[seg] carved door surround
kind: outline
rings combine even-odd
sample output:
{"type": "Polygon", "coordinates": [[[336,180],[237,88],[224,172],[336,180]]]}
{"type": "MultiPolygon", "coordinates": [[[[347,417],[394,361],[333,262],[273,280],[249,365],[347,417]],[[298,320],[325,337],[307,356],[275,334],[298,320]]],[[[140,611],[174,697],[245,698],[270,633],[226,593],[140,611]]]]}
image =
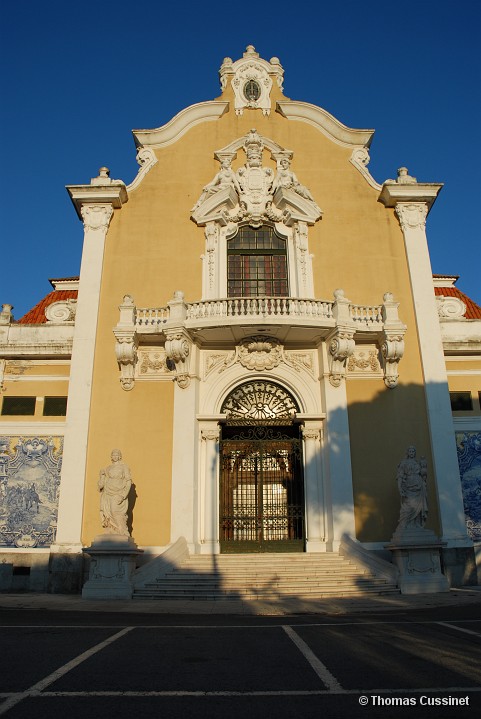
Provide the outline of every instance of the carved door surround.
{"type": "Polygon", "coordinates": [[[264,224],[274,226],[277,233],[287,239],[290,295],[294,297],[313,298],[314,293],[311,257],[308,242],[308,228],[321,218],[322,212],[308,189],[300,183],[290,166],[294,153],[282,147],[272,140],[260,135],[254,129],[213,154],[220,165],[219,171],[210,183],[205,185],[191,215],[193,222],[205,228],[205,253],[203,257],[203,300],[216,299],[227,297],[227,241],[236,235],[241,224],[257,228],[264,224]],[[231,166],[241,148],[245,152],[246,162],[235,171],[231,166]],[[270,152],[270,157],[276,164],[276,170],[262,165],[264,151],[270,152]]]}

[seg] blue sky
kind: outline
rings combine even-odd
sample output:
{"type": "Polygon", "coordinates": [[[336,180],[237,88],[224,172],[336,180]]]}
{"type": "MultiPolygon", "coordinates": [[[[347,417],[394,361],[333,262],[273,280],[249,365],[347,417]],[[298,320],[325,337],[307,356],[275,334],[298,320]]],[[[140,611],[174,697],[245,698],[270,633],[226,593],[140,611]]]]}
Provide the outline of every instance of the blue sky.
{"type": "Polygon", "coordinates": [[[0,121],[2,134],[0,203],[3,270],[0,281],[0,303],[12,303],[17,319],[49,291],[48,278],[76,275],[79,271],[83,231],[64,186],[89,182],[103,164],[111,168],[111,176],[131,183],[138,169],[131,129],[159,127],[186,106],[219,96],[218,70],[224,57],[240,58],[247,44],[253,44],[264,59],[278,56],[285,70],[284,94],[319,105],[351,128],[375,128],[369,168],[378,183],[396,176],[396,169],[404,164],[419,181],[446,183],[429,216],[427,227],[433,272],[459,274],[458,287],[481,304],[481,249],[480,232],[481,176],[481,1],[405,0],[402,4],[346,0],[335,7],[333,2],[220,3],[95,1],[89,0],[77,4],[47,0],[4,0],[0,3],[2,90],[0,121]]]}

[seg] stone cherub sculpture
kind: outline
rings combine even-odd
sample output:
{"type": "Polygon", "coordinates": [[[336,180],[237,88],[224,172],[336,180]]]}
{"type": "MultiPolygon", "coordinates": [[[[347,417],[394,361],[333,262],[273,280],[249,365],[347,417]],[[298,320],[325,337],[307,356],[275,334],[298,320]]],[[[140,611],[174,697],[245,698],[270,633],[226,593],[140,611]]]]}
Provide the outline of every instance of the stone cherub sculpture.
{"type": "Polygon", "coordinates": [[[427,463],[425,458],[416,459],[416,450],[415,446],[408,446],[406,456],[399,464],[397,470],[397,482],[401,500],[401,507],[397,531],[409,528],[423,528],[427,518],[428,511],[426,482],[427,474],[427,463]]]}
{"type": "Polygon", "coordinates": [[[118,449],[113,449],[111,455],[111,464],[100,472],[98,487],[100,494],[100,514],[102,526],[108,534],[117,534],[125,536],[129,536],[127,524],[128,497],[132,484],[129,466],[122,462],[122,452],[118,449]]]}

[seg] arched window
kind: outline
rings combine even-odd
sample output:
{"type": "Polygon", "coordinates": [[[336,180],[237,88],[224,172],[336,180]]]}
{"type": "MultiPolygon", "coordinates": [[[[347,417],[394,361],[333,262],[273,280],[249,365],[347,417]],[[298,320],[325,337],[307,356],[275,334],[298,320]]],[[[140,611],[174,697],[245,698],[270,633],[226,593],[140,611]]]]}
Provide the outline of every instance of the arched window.
{"type": "Polygon", "coordinates": [[[240,227],[235,237],[228,241],[227,245],[228,273],[227,292],[229,297],[241,297],[264,296],[280,297],[289,295],[287,255],[286,240],[277,234],[274,228],[268,225],[264,225],[258,228],[247,226],[240,227]]]}

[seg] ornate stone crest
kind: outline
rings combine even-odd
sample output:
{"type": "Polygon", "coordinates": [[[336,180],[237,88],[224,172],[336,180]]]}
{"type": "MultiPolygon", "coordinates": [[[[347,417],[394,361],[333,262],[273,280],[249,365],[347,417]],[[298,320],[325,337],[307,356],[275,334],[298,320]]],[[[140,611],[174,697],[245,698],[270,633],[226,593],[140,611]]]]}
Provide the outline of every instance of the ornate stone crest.
{"type": "Polygon", "coordinates": [[[301,184],[291,169],[292,152],[259,135],[256,129],[252,129],[248,134],[215,153],[215,157],[222,165],[211,182],[205,185],[199,198],[192,210],[192,219],[199,225],[207,225],[212,222],[216,222],[223,226],[232,223],[247,222],[255,228],[265,222],[282,222],[289,226],[297,222],[303,222],[311,225],[319,219],[322,213],[309,190],[301,184]],[[231,166],[241,147],[245,153],[247,162],[235,172],[231,166]],[[271,156],[276,162],[276,172],[271,168],[262,166],[263,154],[266,147],[270,150],[271,156]]]}

